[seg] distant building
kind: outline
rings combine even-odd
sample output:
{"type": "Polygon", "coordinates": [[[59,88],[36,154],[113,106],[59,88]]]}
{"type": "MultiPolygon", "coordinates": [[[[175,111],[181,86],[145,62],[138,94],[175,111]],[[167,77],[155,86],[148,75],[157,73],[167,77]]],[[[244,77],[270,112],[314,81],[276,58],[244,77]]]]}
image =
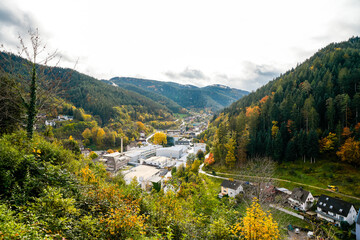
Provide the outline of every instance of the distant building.
{"type": "Polygon", "coordinates": [[[124,153],[114,152],[116,153],[107,154],[103,155],[103,159],[105,159],[105,161],[104,161],[107,167],[107,171],[109,171],[115,173],[120,169],[128,164],[130,160],[131,159],[123,154],[124,153]]]}
{"type": "Polygon", "coordinates": [[[202,150],[205,154],[206,150],[206,144],[204,143],[194,143],[194,151],[195,155],[199,150],[202,150]]]}
{"type": "Polygon", "coordinates": [[[45,120],[45,124],[46,126],[50,126],[54,127],[56,124],[57,123],[53,120],[45,120]]]}
{"type": "Polygon", "coordinates": [[[167,130],[167,135],[170,137],[178,136],[181,135],[181,130],[167,130]]]}
{"type": "Polygon", "coordinates": [[[357,213],[353,205],[350,203],[337,198],[335,198],[325,195],[321,195],[318,201],[317,205],[317,209],[316,211],[319,217],[328,221],[340,224],[341,221],[345,221],[349,223],[351,226],[355,221],[355,219],[357,215],[357,213]]]}
{"type": "Polygon", "coordinates": [[[287,196],[287,195],[291,195],[292,192],[289,190],[285,188],[276,188],[275,191],[277,194],[283,194],[287,196]]]}
{"type": "Polygon", "coordinates": [[[73,116],[63,115],[58,115],[57,119],[58,121],[62,121],[73,120],[73,116]]]}
{"type": "Polygon", "coordinates": [[[219,197],[221,197],[227,195],[230,197],[234,197],[238,194],[243,191],[243,188],[240,181],[234,180],[232,181],[228,180],[224,180],[221,185],[221,191],[219,195],[219,197]]]}
{"type": "Polygon", "coordinates": [[[171,158],[175,158],[180,159],[182,155],[183,155],[185,151],[183,146],[172,146],[174,147],[160,148],[156,149],[156,156],[163,156],[171,158]]]}
{"type": "Polygon", "coordinates": [[[153,156],[155,157],[151,157],[148,159],[144,160],[144,163],[150,165],[155,166],[160,168],[171,167],[175,165],[176,163],[176,162],[171,160],[170,158],[162,156],[153,156]]]}
{"type": "Polygon", "coordinates": [[[156,155],[156,149],[162,148],[161,146],[155,145],[148,145],[150,146],[146,146],[138,148],[138,147],[130,149],[129,151],[124,152],[125,155],[130,158],[130,162],[136,163],[140,162],[140,159],[146,159],[156,155]]]}
{"type": "Polygon", "coordinates": [[[155,167],[146,165],[141,165],[131,169],[128,171],[124,172],[124,179],[126,183],[126,184],[130,184],[135,177],[137,181],[143,190],[150,190],[151,186],[155,183],[160,183],[163,178],[163,176],[164,170],[159,169],[155,167]]]}
{"type": "Polygon", "coordinates": [[[288,197],[289,202],[292,207],[297,207],[299,210],[306,211],[311,208],[314,202],[314,198],[312,194],[309,192],[301,188],[294,188],[292,192],[289,198],[288,197]]]}
{"type": "Polygon", "coordinates": [[[175,146],[180,145],[185,146],[183,145],[187,146],[190,146],[191,142],[190,140],[179,140],[174,142],[175,146]]]}
{"type": "Polygon", "coordinates": [[[356,240],[360,240],[360,208],[359,210],[356,223],[356,240]]]}

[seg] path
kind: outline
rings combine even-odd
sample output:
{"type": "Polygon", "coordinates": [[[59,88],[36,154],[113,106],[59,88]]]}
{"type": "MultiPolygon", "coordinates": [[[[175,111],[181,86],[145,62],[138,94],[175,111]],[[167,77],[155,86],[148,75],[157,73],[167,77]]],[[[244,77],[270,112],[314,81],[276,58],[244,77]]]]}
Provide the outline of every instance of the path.
{"type": "MultiPolygon", "coordinates": [[[[360,201],[360,198],[353,196],[337,192],[331,191],[331,190],[315,186],[306,184],[278,178],[262,177],[247,175],[242,175],[226,173],[217,173],[223,175],[227,175],[231,176],[240,177],[245,178],[243,177],[258,179],[265,179],[278,181],[291,183],[299,185],[306,186],[312,188],[326,191],[331,192],[338,195],[354,199],[360,201]]],[[[200,168],[199,172],[212,177],[224,179],[229,179],[227,178],[222,177],[218,176],[215,176],[207,173],[202,170],[203,165],[204,164],[200,165],[200,168]]]]}
{"type": "Polygon", "coordinates": [[[272,204],[269,205],[269,206],[283,212],[298,218],[302,220],[304,220],[304,216],[298,214],[283,208],[272,204]]]}

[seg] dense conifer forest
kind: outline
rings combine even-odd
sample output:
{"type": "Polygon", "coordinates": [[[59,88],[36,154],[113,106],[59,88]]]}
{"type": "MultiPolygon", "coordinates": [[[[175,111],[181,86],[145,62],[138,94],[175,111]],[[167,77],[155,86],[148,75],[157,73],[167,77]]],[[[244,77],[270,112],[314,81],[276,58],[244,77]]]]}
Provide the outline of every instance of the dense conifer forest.
{"type": "Polygon", "coordinates": [[[313,162],[322,154],[336,155],[342,160],[347,161],[355,166],[359,166],[360,152],[359,148],[360,132],[359,116],[360,104],[360,37],[354,37],[346,41],[339,43],[333,43],[320,50],[310,58],[303,63],[276,78],[254,92],[234,103],[213,118],[209,131],[205,133],[210,140],[215,161],[221,164],[231,167],[245,162],[247,158],[259,156],[268,156],[279,162],[290,161],[301,158],[305,161],[313,162]]]}

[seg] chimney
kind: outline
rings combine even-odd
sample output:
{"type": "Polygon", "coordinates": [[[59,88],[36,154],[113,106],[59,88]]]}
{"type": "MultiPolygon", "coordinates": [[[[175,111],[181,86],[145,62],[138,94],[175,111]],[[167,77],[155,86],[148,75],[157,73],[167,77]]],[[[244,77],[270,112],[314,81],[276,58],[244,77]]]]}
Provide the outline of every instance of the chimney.
{"type": "Polygon", "coordinates": [[[121,138],[121,153],[123,153],[123,138],[121,138]]]}

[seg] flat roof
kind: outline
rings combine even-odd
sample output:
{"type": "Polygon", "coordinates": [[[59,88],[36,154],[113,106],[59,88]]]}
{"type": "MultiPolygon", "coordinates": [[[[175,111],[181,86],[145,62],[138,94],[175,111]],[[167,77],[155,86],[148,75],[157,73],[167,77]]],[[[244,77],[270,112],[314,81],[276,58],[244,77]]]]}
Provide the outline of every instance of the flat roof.
{"type": "Polygon", "coordinates": [[[155,156],[151,157],[145,160],[145,162],[155,161],[158,162],[164,162],[170,160],[170,158],[163,156],[155,156]]]}
{"type": "Polygon", "coordinates": [[[141,179],[142,177],[144,181],[145,180],[155,175],[161,171],[155,167],[144,165],[140,165],[138,166],[133,168],[126,172],[124,172],[124,178],[130,180],[132,180],[135,176],[139,182],[140,177],[141,179]]]}
{"type": "Polygon", "coordinates": [[[120,156],[121,153],[117,152],[112,153],[103,155],[103,157],[116,157],[120,156]]]}

